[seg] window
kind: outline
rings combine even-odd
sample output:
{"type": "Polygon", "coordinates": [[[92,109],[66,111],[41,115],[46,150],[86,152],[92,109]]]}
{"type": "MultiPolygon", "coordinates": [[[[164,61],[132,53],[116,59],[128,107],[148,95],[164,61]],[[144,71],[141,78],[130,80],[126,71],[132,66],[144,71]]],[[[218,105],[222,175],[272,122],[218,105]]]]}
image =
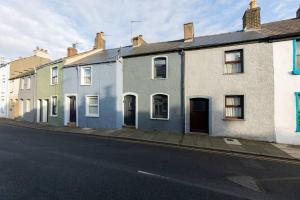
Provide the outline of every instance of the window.
{"type": "Polygon", "coordinates": [[[153,59],[153,76],[154,80],[155,78],[159,79],[163,79],[167,78],[167,57],[157,57],[153,59]]]}
{"type": "Polygon", "coordinates": [[[57,116],[58,112],[58,103],[57,96],[52,96],[51,99],[51,116],[57,116]]]}
{"type": "Polygon", "coordinates": [[[99,96],[86,96],[86,116],[91,117],[99,117],[99,96]]]}
{"type": "Polygon", "coordinates": [[[19,103],[19,115],[23,117],[24,109],[23,111],[24,107],[24,103],[22,98],[19,103]]]}
{"type": "Polygon", "coordinates": [[[92,74],[91,67],[82,67],[81,70],[81,85],[91,85],[92,82],[91,78],[92,74]]]}
{"type": "Polygon", "coordinates": [[[21,89],[24,89],[24,78],[21,78],[20,82],[21,82],[20,84],[21,86],[20,85],[21,89]]]}
{"type": "Polygon", "coordinates": [[[243,73],[243,50],[237,50],[233,51],[229,51],[225,52],[225,66],[224,73],[226,74],[243,73]]]}
{"type": "Polygon", "coordinates": [[[300,40],[294,40],[293,50],[294,52],[293,67],[293,74],[300,74],[300,40]]]}
{"type": "Polygon", "coordinates": [[[27,77],[27,81],[26,86],[27,89],[30,89],[31,85],[31,78],[29,77],[27,77]]]}
{"type": "Polygon", "coordinates": [[[244,96],[238,95],[232,95],[228,96],[225,96],[225,119],[244,119],[244,96]]]}
{"type": "Polygon", "coordinates": [[[30,102],[31,104],[30,99],[27,99],[26,102],[26,112],[30,112],[31,111],[31,107],[30,102]]]}
{"type": "Polygon", "coordinates": [[[151,118],[154,119],[169,119],[169,99],[168,95],[162,94],[157,94],[152,96],[152,101],[151,118]]]}
{"type": "Polygon", "coordinates": [[[53,85],[58,84],[58,67],[52,67],[51,70],[51,84],[53,85]]]}

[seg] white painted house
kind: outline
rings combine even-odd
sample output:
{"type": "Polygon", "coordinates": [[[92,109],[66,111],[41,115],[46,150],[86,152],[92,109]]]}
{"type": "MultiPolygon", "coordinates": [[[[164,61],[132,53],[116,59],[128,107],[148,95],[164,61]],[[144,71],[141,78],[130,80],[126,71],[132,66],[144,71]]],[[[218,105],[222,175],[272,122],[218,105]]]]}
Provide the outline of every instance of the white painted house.
{"type": "Polygon", "coordinates": [[[1,65],[0,66],[0,117],[4,118],[8,118],[8,111],[9,105],[8,107],[9,91],[9,80],[10,64],[3,64],[1,65]]]}

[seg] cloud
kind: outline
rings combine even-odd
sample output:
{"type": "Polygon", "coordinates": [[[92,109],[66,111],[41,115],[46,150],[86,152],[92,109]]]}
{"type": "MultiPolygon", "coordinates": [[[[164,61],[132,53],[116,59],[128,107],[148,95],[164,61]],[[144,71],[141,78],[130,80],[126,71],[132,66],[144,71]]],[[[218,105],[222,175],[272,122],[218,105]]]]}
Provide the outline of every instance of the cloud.
{"type": "MultiPolygon", "coordinates": [[[[76,41],[79,42],[79,50],[83,51],[92,48],[94,39],[96,32],[103,31],[106,33],[107,44],[108,48],[122,46],[130,44],[132,29],[132,35],[143,34],[146,42],[154,42],[179,39],[183,37],[183,23],[192,21],[195,25],[196,35],[204,35],[239,30],[242,28],[242,17],[244,12],[250,0],[182,0],[178,1],[172,0],[92,0],[85,1],[81,0],[33,0],[29,1],[16,0],[6,1],[0,0],[0,12],[2,17],[0,25],[0,55],[10,58],[30,55],[32,50],[37,46],[48,49],[52,58],[58,58],[66,55],[66,48],[76,41]],[[141,20],[141,23],[134,23],[131,28],[131,20],[141,20]]],[[[294,17],[296,11],[298,6],[298,0],[283,0],[279,1],[269,0],[262,0],[258,2],[262,8],[262,21],[266,22],[294,17]]]]}

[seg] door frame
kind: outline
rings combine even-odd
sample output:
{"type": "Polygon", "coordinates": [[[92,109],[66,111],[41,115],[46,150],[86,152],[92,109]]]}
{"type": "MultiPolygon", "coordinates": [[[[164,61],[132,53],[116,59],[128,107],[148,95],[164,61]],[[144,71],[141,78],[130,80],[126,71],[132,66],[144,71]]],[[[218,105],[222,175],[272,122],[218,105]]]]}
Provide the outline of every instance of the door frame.
{"type": "Polygon", "coordinates": [[[135,105],[136,109],[135,107],[136,114],[135,112],[135,128],[138,129],[138,94],[133,92],[126,92],[128,93],[124,93],[122,97],[122,125],[125,126],[124,118],[125,112],[125,108],[124,110],[125,105],[124,104],[125,96],[126,96],[130,95],[135,96],[136,100],[135,105]]]}
{"type": "Polygon", "coordinates": [[[65,94],[64,97],[64,126],[67,126],[70,120],[70,98],[68,97],[74,96],[76,100],[76,124],[77,128],[79,126],[78,123],[79,119],[78,118],[78,99],[77,97],[78,95],[74,93],[69,93],[71,94],[65,94]]]}
{"type": "Polygon", "coordinates": [[[212,109],[212,97],[203,95],[193,95],[191,96],[186,96],[185,101],[186,102],[185,105],[185,133],[195,133],[190,131],[190,101],[191,99],[195,99],[200,98],[209,100],[208,101],[208,127],[208,134],[209,136],[212,132],[212,114],[213,116],[212,109]]]}

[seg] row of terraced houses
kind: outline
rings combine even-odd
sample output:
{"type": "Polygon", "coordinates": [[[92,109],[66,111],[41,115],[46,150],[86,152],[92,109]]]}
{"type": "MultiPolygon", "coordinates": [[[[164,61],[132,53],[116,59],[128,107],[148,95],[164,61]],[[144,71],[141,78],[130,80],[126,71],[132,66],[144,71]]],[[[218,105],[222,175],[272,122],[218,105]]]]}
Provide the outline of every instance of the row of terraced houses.
{"type": "Polygon", "coordinates": [[[180,40],[155,43],[147,43],[142,35],[132,38],[132,45],[113,49],[105,49],[104,32],[97,33],[94,46],[90,51],[78,53],[75,46],[68,48],[66,57],[51,62],[46,50],[37,48],[32,56],[18,59],[9,63],[1,65],[0,70],[1,85],[0,90],[0,117],[29,121],[33,123],[46,123],[59,126],[118,129],[124,127],[133,127],[138,129],[171,132],[175,134],[205,133],[211,136],[220,136],[242,138],[290,144],[300,144],[300,33],[300,8],[296,14],[296,18],[268,23],[261,23],[261,10],[256,1],[252,0],[243,17],[243,30],[228,33],[195,37],[193,23],[184,24],[184,38],[180,40]]]}

